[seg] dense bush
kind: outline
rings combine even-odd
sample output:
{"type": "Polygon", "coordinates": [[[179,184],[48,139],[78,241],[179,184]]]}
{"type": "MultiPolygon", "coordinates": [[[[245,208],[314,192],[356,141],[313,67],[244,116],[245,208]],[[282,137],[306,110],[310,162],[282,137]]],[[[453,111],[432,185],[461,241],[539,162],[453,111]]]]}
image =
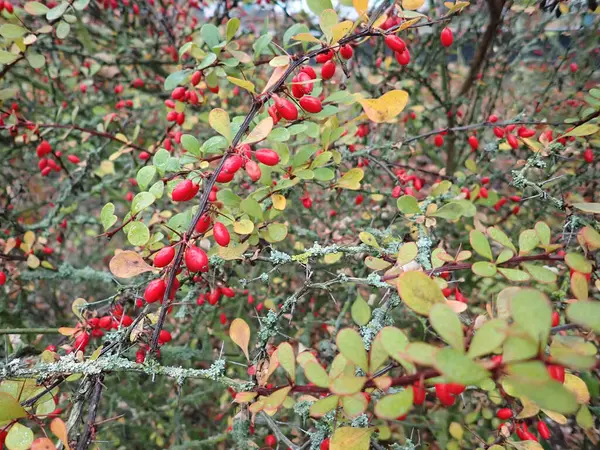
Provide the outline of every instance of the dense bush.
{"type": "Polygon", "coordinates": [[[424,4],[423,0],[270,2],[129,0],[72,0],[13,3],[1,0],[0,173],[0,442],[10,450],[43,449],[258,448],[342,450],[437,448],[534,449],[592,448],[599,445],[600,392],[596,333],[600,332],[600,203],[599,199],[600,101],[599,9],[595,1],[548,2],[494,0],[424,4]]]}

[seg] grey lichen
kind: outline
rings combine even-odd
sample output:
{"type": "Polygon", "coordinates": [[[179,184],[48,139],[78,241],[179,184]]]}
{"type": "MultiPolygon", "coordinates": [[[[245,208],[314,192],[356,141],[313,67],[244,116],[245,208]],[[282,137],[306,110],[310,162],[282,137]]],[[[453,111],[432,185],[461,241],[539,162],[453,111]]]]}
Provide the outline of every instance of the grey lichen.
{"type": "Polygon", "coordinates": [[[365,428],[369,427],[369,416],[366,414],[361,414],[352,420],[351,425],[354,428],[365,428]]]}
{"type": "Polygon", "coordinates": [[[109,272],[101,271],[88,267],[78,269],[67,263],[64,263],[57,267],[56,271],[40,269],[33,271],[24,271],[21,275],[21,279],[27,281],[50,280],[68,280],[73,283],[94,282],[109,283],[113,283],[113,277],[109,272]]]}
{"type": "Polygon", "coordinates": [[[295,403],[293,407],[294,413],[299,416],[302,422],[302,423],[306,423],[309,417],[310,408],[313,403],[314,402],[306,401],[300,401],[296,403],[295,403]]]}
{"type": "Polygon", "coordinates": [[[277,321],[278,317],[276,311],[270,310],[265,317],[261,319],[261,327],[258,333],[259,346],[263,346],[267,343],[269,339],[277,334],[278,330],[277,321]]]}
{"type": "Polygon", "coordinates": [[[366,350],[370,349],[372,341],[380,330],[386,326],[393,325],[393,320],[389,314],[387,314],[389,308],[383,307],[373,309],[371,319],[368,324],[360,328],[360,333],[363,339],[363,342],[366,350]]]}
{"type": "Polygon", "coordinates": [[[289,255],[283,252],[276,250],[272,249],[271,252],[270,258],[270,262],[277,265],[286,264],[292,262],[292,257],[289,255]]]}

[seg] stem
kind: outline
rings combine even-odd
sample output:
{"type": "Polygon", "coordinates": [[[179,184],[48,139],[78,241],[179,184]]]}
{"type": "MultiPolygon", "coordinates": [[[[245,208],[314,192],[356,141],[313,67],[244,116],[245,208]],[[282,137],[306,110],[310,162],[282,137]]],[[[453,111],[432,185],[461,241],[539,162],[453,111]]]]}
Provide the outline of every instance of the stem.
{"type": "Polygon", "coordinates": [[[59,334],[59,328],[41,328],[14,328],[0,329],[0,335],[15,334],[59,334]]]}

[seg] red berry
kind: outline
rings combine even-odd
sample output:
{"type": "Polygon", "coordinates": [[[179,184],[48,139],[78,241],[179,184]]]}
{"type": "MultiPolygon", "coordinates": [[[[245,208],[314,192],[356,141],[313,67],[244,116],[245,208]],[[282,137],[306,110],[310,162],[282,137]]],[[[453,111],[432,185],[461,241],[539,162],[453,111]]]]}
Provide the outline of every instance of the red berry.
{"type": "Polygon", "coordinates": [[[144,298],[147,303],[153,303],[159,300],[163,299],[166,289],[166,283],[161,279],[157,279],[150,282],[146,288],[144,294],[144,298]]]}
{"type": "Polygon", "coordinates": [[[277,445],[277,441],[276,437],[272,434],[268,434],[265,439],[265,443],[267,447],[274,447],[277,445]]]}
{"type": "Polygon", "coordinates": [[[226,247],[230,242],[230,236],[229,232],[225,226],[225,225],[220,222],[216,222],[213,228],[213,233],[216,243],[221,246],[226,247]]]}
{"type": "Polygon", "coordinates": [[[537,428],[538,432],[543,439],[547,440],[549,439],[551,435],[549,430],[548,427],[545,422],[541,421],[539,421],[537,425],[537,428]]]}
{"type": "Polygon", "coordinates": [[[165,330],[161,330],[159,334],[159,336],[158,340],[159,344],[162,344],[170,342],[172,339],[171,333],[165,330]]]}
{"type": "Polygon", "coordinates": [[[243,161],[242,157],[236,154],[233,154],[227,158],[223,165],[221,173],[225,173],[233,175],[242,167],[243,161]]]}
{"type": "Polygon", "coordinates": [[[516,149],[519,147],[519,143],[516,137],[512,134],[508,134],[506,137],[508,143],[511,147],[512,149],[516,149]]]}
{"type": "Polygon", "coordinates": [[[345,45],[344,45],[340,48],[339,53],[343,59],[350,59],[353,55],[353,50],[351,46],[347,44],[345,45]]]}
{"type": "Polygon", "coordinates": [[[551,377],[561,383],[564,383],[565,379],[565,370],[563,366],[550,364],[551,365],[547,365],[547,370],[551,377]]]}
{"type": "Polygon", "coordinates": [[[468,142],[472,150],[473,151],[474,151],[478,150],[479,146],[479,142],[476,136],[471,136],[468,138],[468,142]]]}
{"type": "Polygon", "coordinates": [[[198,71],[197,71],[193,73],[191,79],[191,84],[194,86],[198,85],[201,80],[202,76],[202,72],[198,71]]]}
{"type": "Polygon", "coordinates": [[[310,66],[303,66],[300,70],[301,72],[306,74],[312,79],[316,79],[317,77],[315,70],[310,66]]]}
{"type": "Polygon", "coordinates": [[[523,126],[518,129],[518,133],[519,137],[524,138],[528,138],[533,136],[536,134],[535,130],[531,130],[523,126]]]}
{"type": "Polygon", "coordinates": [[[318,98],[308,95],[301,98],[299,102],[301,107],[305,110],[310,113],[317,113],[323,110],[321,102],[318,98]]]}
{"type": "Polygon", "coordinates": [[[503,138],[504,136],[504,129],[500,127],[494,127],[493,131],[496,137],[499,138],[503,138]]]}
{"type": "MultiPolygon", "coordinates": [[[[112,317],[110,316],[105,316],[99,319],[99,327],[102,328],[106,330],[110,329],[112,324],[112,317]]],[[[165,288],[166,290],[166,285],[165,288]]]]}
{"type": "Polygon", "coordinates": [[[336,66],[334,62],[332,61],[327,61],[323,66],[321,70],[321,76],[323,80],[327,80],[331,79],[334,75],[335,74],[336,66]]]}
{"type": "Polygon", "coordinates": [[[402,52],[396,52],[395,54],[395,58],[398,63],[403,66],[409,65],[410,61],[410,54],[408,50],[409,49],[407,49],[402,52]]]}
{"type": "Polygon", "coordinates": [[[444,143],[444,139],[443,136],[438,134],[438,135],[435,136],[434,141],[434,145],[437,147],[442,147],[444,143]]]}
{"type": "Polygon", "coordinates": [[[278,164],[280,159],[278,154],[273,149],[260,149],[255,151],[255,156],[258,161],[268,166],[274,166],[278,164]]]}
{"type": "Polygon", "coordinates": [[[49,142],[45,140],[44,140],[37,146],[36,151],[38,157],[40,158],[47,154],[51,153],[52,152],[52,148],[49,142]]]}
{"type": "Polygon", "coordinates": [[[205,252],[200,248],[196,246],[190,246],[185,252],[184,258],[186,266],[190,272],[207,272],[209,269],[208,258],[205,252]]]}
{"type": "Polygon", "coordinates": [[[330,442],[329,438],[327,438],[322,441],[319,447],[319,450],[329,450],[330,446],[330,442]]]}
{"type": "Polygon", "coordinates": [[[307,209],[310,209],[312,206],[312,200],[310,197],[306,197],[302,199],[303,206],[307,209]]]}
{"type": "Polygon", "coordinates": [[[71,163],[76,164],[80,163],[80,158],[78,156],[74,155],[68,155],[67,158],[71,163]]]}
{"type": "Polygon", "coordinates": [[[435,387],[436,396],[444,406],[453,406],[456,397],[451,394],[448,389],[448,384],[436,384],[435,387]]]}
{"type": "Polygon", "coordinates": [[[385,37],[384,41],[385,43],[392,51],[400,53],[404,52],[406,48],[406,44],[405,43],[401,38],[394,34],[390,34],[385,37]]]}
{"type": "Polygon", "coordinates": [[[591,148],[587,148],[583,153],[583,157],[585,162],[589,164],[593,163],[594,159],[594,154],[592,149],[591,148]]]}
{"type": "Polygon", "coordinates": [[[154,258],[154,266],[161,268],[166,266],[174,259],[175,252],[174,247],[168,246],[163,248],[157,252],[154,258]]]}
{"type": "Polygon", "coordinates": [[[576,63],[571,63],[569,67],[571,72],[572,73],[576,73],[578,70],[578,64],[576,63]]]}
{"type": "Polygon", "coordinates": [[[295,121],[298,117],[298,111],[295,105],[291,101],[279,97],[275,97],[275,104],[278,114],[283,118],[289,121],[295,121]]]}
{"type": "Polygon", "coordinates": [[[180,100],[184,97],[185,97],[186,92],[186,88],[184,87],[178,87],[174,89],[171,94],[171,98],[175,100],[180,100]]]}
{"type": "Polygon", "coordinates": [[[248,175],[251,179],[253,181],[257,181],[261,178],[262,172],[259,165],[255,162],[250,160],[246,162],[245,169],[248,175]]]}
{"type": "Polygon", "coordinates": [[[199,219],[196,225],[195,230],[195,231],[199,233],[203,233],[207,231],[211,224],[211,219],[209,214],[208,213],[204,213],[199,219]]]}
{"type": "Polygon", "coordinates": [[[2,271],[0,271],[0,286],[4,285],[6,283],[7,277],[6,273],[2,271]]]}
{"type": "Polygon", "coordinates": [[[90,334],[84,331],[77,335],[75,339],[73,346],[75,350],[80,351],[84,351],[88,344],[90,340],[90,334]]]}
{"type": "Polygon", "coordinates": [[[479,194],[481,198],[483,198],[487,199],[489,195],[487,188],[481,186],[479,194]]]}
{"type": "Polygon", "coordinates": [[[220,322],[223,326],[224,325],[227,323],[227,318],[225,313],[221,313],[220,316],[220,322]]]}
{"type": "Polygon", "coordinates": [[[329,49],[328,50],[317,55],[315,59],[318,64],[323,64],[331,60],[335,56],[333,51],[329,49]]]}
{"type": "Polygon", "coordinates": [[[191,200],[199,191],[199,185],[195,184],[190,180],[186,179],[177,184],[172,193],[172,199],[178,202],[182,202],[191,200]]]}
{"type": "Polygon", "coordinates": [[[444,47],[448,47],[452,45],[453,41],[453,34],[451,29],[447,27],[446,27],[441,31],[440,38],[441,43],[444,47]]]}
{"type": "Polygon", "coordinates": [[[498,410],[496,414],[496,417],[502,420],[507,420],[513,417],[513,411],[509,408],[503,408],[499,410],[498,410]]]}
{"type": "Polygon", "coordinates": [[[551,326],[554,327],[559,325],[560,321],[560,316],[558,312],[557,311],[553,311],[552,316],[551,326]]]}
{"type": "Polygon", "coordinates": [[[461,384],[457,383],[449,383],[446,385],[449,392],[454,395],[459,395],[463,393],[465,389],[465,386],[461,384]]]}
{"type": "Polygon", "coordinates": [[[426,392],[423,386],[418,381],[413,384],[412,388],[413,394],[413,404],[415,405],[419,405],[423,404],[426,396],[426,392]]]}

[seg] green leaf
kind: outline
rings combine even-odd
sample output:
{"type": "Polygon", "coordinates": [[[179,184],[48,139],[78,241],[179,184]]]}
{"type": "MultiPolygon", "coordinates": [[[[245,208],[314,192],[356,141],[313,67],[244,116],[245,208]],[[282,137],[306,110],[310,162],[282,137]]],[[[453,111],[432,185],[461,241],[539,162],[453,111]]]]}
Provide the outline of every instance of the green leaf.
{"type": "Polygon", "coordinates": [[[368,362],[367,355],[362,338],[361,337],[358,332],[350,328],[344,328],[338,333],[336,339],[336,343],[339,351],[345,358],[359,366],[364,372],[368,372],[368,362]]]}
{"type": "Polygon", "coordinates": [[[266,34],[261,36],[254,42],[252,46],[254,51],[254,54],[255,58],[256,58],[262,54],[264,50],[268,47],[272,40],[272,36],[268,34],[266,34]]]}
{"type": "Polygon", "coordinates": [[[184,134],[181,138],[181,144],[185,150],[195,156],[201,156],[200,144],[197,138],[189,134],[184,134]]]}
{"type": "Polygon", "coordinates": [[[490,376],[490,373],[481,366],[462,353],[450,348],[443,348],[437,352],[435,360],[435,366],[441,372],[445,379],[451,382],[459,383],[465,385],[477,384],[490,376]]]}
{"type": "Polygon", "coordinates": [[[0,424],[27,416],[27,413],[23,407],[18,403],[20,402],[6,392],[0,392],[0,424]]]}
{"type": "Polygon", "coordinates": [[[161,175],[165,173],[170,157],[170,153],[166,150],[161,148],[154,154],[153,159],[153,164],[158,170],[161,175]]]}
{"type": "Polygon", "coordinates": [[[353,375],[340,375],[333,380],[329,388],[332,393],[338,395],[352,395],[356,393],[360,392],[366,382],[367,378],[365,377],[357,377],[353,375]]]}
{"type": "Polygon", "coordinates": [[[478,261],[473,264],[471,268],[474,273],[479,276],[484,277],[492,277],[497,273],[497,269],[495,264],[490,262],[482,261],[478,261]]]}
{"type": "Polygon", "coordinates": [[[226,40],[229,41],[234,37],[240,26],[240,20],[237,18],[233,18],[229,20],[228,21],[226,27],[226,40]]]}
{"type": "Polygon", "coordinates": [[[65,1],[64,1],[59,4],[53,8],[49,10],[46,14],[46,19],[51,22],[52,22],[60,18],[66,11],[69,6],[69,2],[65,1]]]}
{"type": "Polygon", "coordinates": [[[503,350],[503,361],[508,362],[525,360],[536,356],[539,352],[539,343],[535,340],[524,330],[518,324],[513,324],[510,328],[508,335],[504,343],[503,350]]]}
{"type": "Polygon", "coordinates": [[[557,279],[557,275],[553,271],[542,266],[540,266],[530,263],[521,263],[521,267],[522,267],[530,274],[532,278],[539,282],[548,284],[555,283],[557,279]]]}
{"type": "Polygon", "coordinates": [[[59,39],[63,39],[67,37],[70,31],[70,26],[67,22],[61,21],[58,25],[56,29],[56,35],[59,39]]]}
{"type": "Polygon", "coordinates": [[[13,424],[8,433],[4,444],[8,450],[28,450],[31,446],[34,439],[33,431],[29,428],[19,423],[13,424]]]}
{"type": "Polygon", "coordinates": [[[432,345],[420,342],[416,342],[410,344],[406,346],[405,353],[407,359],[417,364],[425,366],[433,366],[435,363],[435,356],[440,349],[432,345]]]}
{"type": "Polygon", "coordinates": [[[389,356],[400,362],[404,362],[405,360],[403,354],[409,342],[407,336],[399,329],[391,326],[387,326],[380,330],[377,336],[380,339],[382,346],[389,356]]]}
{"type": "Polygon", "coordinates": [[[550,245],[551,239],[551,231],[548,225],[544,222],[539,221],[535,224],[534,228],[538,236],[539,241],[543,245],[550,245]]]}
{"type": "Polygon", "coordinates": [[[494,319],[486,322],[476,331],[471,342],[467,355],[471,358],[475,358],[492,353],[497,348],[503,344],[507,336],[508,330],[508,325],[503,319],[494,319]]]}
{"type": "Polygon", "coordinates": [[[277,347],[277,359],[282,368],[288,373],[292,382],[295,382],[296,374],[296,369],[295,367],[296,363],[295,358],[294,351],[292,347],[288,342],[284,342],[277,347]]]}
{"type": "Polygon", "coordinates": [[[49,11],[49,8],[45,5],[41,3],[33,1],[29,2],[27,2],[24,6],[24,10],[28,13],[35,16],[44,15],[49,11]]]}
{"type": "Polygon", "coordinates": [[[323,367],[317,362],[313,361],[308,361],[303,367],[304,372],[306,377],[309,381],[317,386],[322,387],[328,388],[331,382],[327,373],[323,367]]]}
{"type": "Polygon", "coordinates": [[[333,9],[333,4],[332,6],[331,0],[307,0],[307,4],[311,11],[318,16],[320,16],[323,11],[327,9],[333,9]]]}
{"type": "Polygon", "coordinates": [[[489,242],[487,238],[481,231],[477,230],[472,230],[470,233],[470,242],[473,249],[480,255],[492,261],[493,261],[493,257],[491,249],[489,242]]]}
{"type": "Polygon", "coordinates": [[[487,232],[488,236],[493,240],[506,247],[510,249],[515,253],[517,253],[517,250],[512,241],[500,228],[496,227],[488,227],[487,232]]]}
{"type": "Polygon", "coordinates": [[[113,203],[107,203],[102,209],[100,215],[100,220],[102,224],[105,231],[109,229],[118,219],[118,216],[114,215],[115,207],[113,203]]]}
{"type": "Polygon", "coordinates": [[[353,168],[344,174],[338,181],[334,187],[352,190],[358,190],[360,187],[360,183],[364,176],[364,171],[360,168],[353,168]]]}
{"type": "Polygon", "coordinates": [[[570,136],[581,137],[588,136],[594,134],[600,130],[600,126],[590,123],[585,123],[562,135],[561,137],[566,137],[570,136]]]}
{"type": "Polygon", "coordinates": [[[263,212],[261,206],[253,197],[249,197],[241,201],[240,205],[240,209],[244,212],[255,218],[259,220],[263,220],[263,212]]]}
{"type": "Polygon", "coordinates": [[[201,37],[208,46],[208,47],[212,49],[218,47],[220,43],[221,39],[220,34],[218,28],[214,25],[210,23],[205,23],[202,27],[200,31],[201,37]]]}
{"type": "Polygon", "coordinates": [[[171,91],[184,82],[190,74],[191,70],[188,69],[179,71],[171,73],[165,80],[163,87],[165,91],[171,91]]]}
{"type": "Polygon", "coordinates": [[[77,11],[81,11],[85,9],[88,5],[90,1],[91,0],[76,0],[73,2],[73,6],[77,11]]]}
{"type": "Polygon", "coordinates": [[[303,23],[296,23],[290,27],[286,30],[283,36],[283,43],[286,48],[290,46],[290,41],[292,37],[296,35],[304,32],[308,33],[309,31],[308,27],[303,23]]]}
{"type": "Polygon", "coordinates": [[[413,389],[405,389],[402,391],[391,395],[387,395],[381,398],[376,404],[374,410],[375,415],[381,419],[392,420],[404,415],[409,412],[413,405],[413,389]]]}
{"type": "Polygon", "coordinates": [[[446,301],[437,283],[424,273],[419,271],[409,271],[400,275],[397,286],[400,297],[409,308],[421,315],[428,316],[432,306],[437,303],[445,303],[446,301]]]}
{"type": "Polygon", "coordinates": [[[332,170],[328,168],[317,168],[313,170],[314,174],[314,178],[319,181],[328,181],[332,180],[335,176],[335,172],[332,170]]]}
{"type": "Polygon", "coordinates": [[[455,349],[461,352],[464,352],[464,338],[461,321],[455,312],[447,305],[443,303],[437,303],[432,306],[429,315],[429,319],[435,331],[439,334],[441,338],[455,349]]]}
{"type": "Polygon", "coordinates": [[[149,192],[139,192],[134,198],[131,205],[131,213],[136,214],[144,209],[154,203],[155,199],[154,195],[149,192]]]}
{"type": "Polygon", "coordinates": [[[339,396],[335,395],[332,395],[321,399],[312,404],[310,408],[310,415],[314,417],[321,417],[336,408],[338,404],[339,400],[339,396]]]}
{"type": "Polygon", "coordinates": [[[196,70],[202,70],[208,67],[214,63],[217,59],[217,55],[214,53],[209,53],[196,68],[196,70]]]}
{"type": "Polygon", "coordinates": [[[421,213],[421,209],[419,208],[417,200],[415,197],[409,195],[405,195],[397,199],[397,206],[400,211],[404,214],[417,214],[421,213]]]}
{"type": "Polygon", "coordinates": [[[572,206],[577,209],[584,212],[594,214],[600,214],[600,203],[590,203],[584,202],[586,203],[573,203],[572,206]]]}
{"type": "Polygon", "coordinates": [[[600,302],[594,301],[581,301],[572,303],[567,307],[566,314],[570,321],[582,326],[597,333],[600,333],[600,302]]]}
{"type": "Polygon", "coordinates": [[[441,206],[438,210],[431,214],[432,217],[437,217],[452,221],[456,220],[465,215],[465,208],[463,203],[457,201],[453,201],[441,206]]]}
{"type": "Polygon", "coordinates": [[[10,64],[14,62],[18,57],[18,55],[2,50],[0,50],[0,64],[10,64]]]}
{"type": "Polygon", "coordinates": [[[225,138],[231,145],[232,139],[232,132],[231,125],[228,113],[224,110],[219,108],[214,108],[209,114],[209,123],[211,127],[225,138]]]}
{"type": "Polygon", "coordinates": [[[137,221],[132,223],[131,227],[128,230],[127,237],[130,244],[136,246],[141,246],[145,245],[148,241],[150,237],[150,233],[148,227],[142,222],[137,221]]]}
{"type": "Polygon", "coordinates": [[[338,22],[338,17],[336,12],[332,9],[324,9],[319,15],[319,19],[320,27],[327,39],[327,41],[331,41],[332,38],[333,28],[338,22]]]}
{"type": "Polygon", "coordinates": [[[585,430],[592,429],[594,426],[594,419],[589,409],[586,405],[582,405],[576,415],[576,421],[579,426],[585,430]]]}
{"type": "Polygon", "coordinates": [[[345,413],[347,417],[352,418],[356,417],[364,413],[368,406],[368,402],[364,395],[360,392],[359,392],[351,396],[344,396],[342,399],[342,405],[345,413]]]}
{"type": "Polygon", "coordinates": [[[551,324],[552,309],[550,303],[545,295],[539,291],[534,289],[522,289],[510,300],[510,309],[512,314],[513,320],[523,328],[530,336],[543,345],[545,345],[550,332],[551,324]]]}
{"type": "Polygon", "coordinates": [[[23,36],[27,33],[27,29],[18,25],[9,23],[6,23],[0,26],[0,35],[7,39],[15,39],[19,38],[23,36]]]}
{"type": "Polygon", "coordinates": [[[274,409],[278,408],[282,405],[292,388],[289,385],[276,391],[263,400],[264,404],[264,409],[274,409]]]}
{"type": "Polygon", "coordinates": [[[361,297],[359,295],[352,305],[351,310],[351,314],[352,318],[357,325],[362,326],[366,325],[369,321],[371,317],[371,310],[367,302],[361,297]]]}
{"type": "Polygon", "coordinates": [[[150,187],[149,192],[153,195],[154,195],[156,199],[161,199],[164,193],[164,182],[161,180],[159,180],[150,187]]]}
{"type": "Polygon", "coordinates": [[[274,243],[283,241],[287,237],[288,229],[286,225],[282,223],[272,223],[267,226],[266,231],[264,235],[265,240],[266,240],[270,243],[274,243]]]}
{"type": "Polygon", "coordinates": [[[569,268],[573,269],[574,271],[579,272],[583,274],[589,274],[592,270],[592,266],[590,262],[582,255],[578,253],[567,253],[565,256],[565,262],[569,268]]]}
{"type": "Polygon", "coordinates": [[[577,336],[567,336],[555,335],[550,346],[550,354],[554,363],[558,364],[578,370],[592,369],[596,362],[596,348],[592,342],[586,342],[584,338],[577,336]]]}
{"type": "Polygon", "coordinates": [[[497,269],[501,274],[505,276],[508,280],[516,282],[521,282],[528,281],[530,278],[529,274],[520,270],[516,269],[504,268],[501,267],[497,269]]]}
{"type": "Polygon", "coordinates": [[[524,255],[529,253],[536,248],[539,243],[539,239],[537,234],[535,230],[528,229],[530,230],[525,230],[520,234],[519,239],[519,254],[524,255]]]}
{"type": "Polygon", "coordinates": [[[156,167],[149,165],[151,166],[146,166],[141,168],[138,172],[136,176],[136,180],[140,189],[145,190],[150,184],[154,178],[157,172],[156,167]]]}

